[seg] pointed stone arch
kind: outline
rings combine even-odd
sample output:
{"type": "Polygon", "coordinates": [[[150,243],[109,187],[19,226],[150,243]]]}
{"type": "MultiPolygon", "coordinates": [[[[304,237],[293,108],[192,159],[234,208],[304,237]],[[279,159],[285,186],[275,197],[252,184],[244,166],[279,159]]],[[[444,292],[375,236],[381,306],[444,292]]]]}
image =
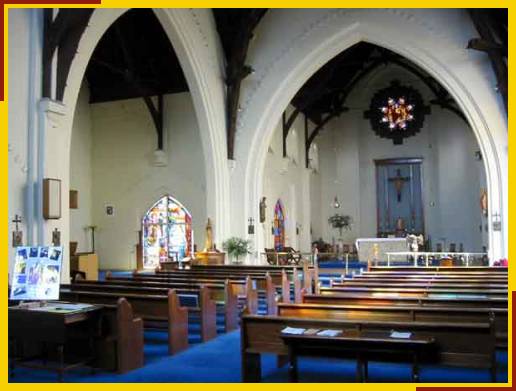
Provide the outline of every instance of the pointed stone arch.
{"type": "MultiPolygon", "coordinates": [[[[271,62],[260,67],[255,64],[256,75],[253,86],[243,93],[243,100],[236,157],[246,166],[234,174],[232,189],[245,188],[245,193],[241,199],[243,215],[256,217],[258,201],[262,190],[264,161],[275,126],[280,120],[283,111],[303,84],[323,65],[339,53],[362,40],[390,50],[409,59],[427,72],[449,91],[463,112],[475,135],[484,158],[489,196],[489,222],[497,214],[501,216],[502,230],[489,229],[489,258],[494,260],[507,256],[507,206],[508,202],[507,135],[507,121],[501,100],[494,90],[494,77],[488,63],[482,63],[474,53],[468,52],[465,46],[467,39],[474,31],[469,18],[458,9],[450,14],[457,26],[450,28],[446,17],[439,19],[443,26],[428,24],[422,13],[426,10],[328,10],[306,14],[299,31],[284,34],[281,41],[270,48],[270,53],[259,52],[262,58],[273,58],[271,62]]],[[[274,13],[270,12],[265,18],[268,29],[273,32],[280,19],[274,20],[274,13]]],[[[262,248],[263,238],[256,234],[254,248],[262,248]]],[[[243,217],[235,213],[232,220],[238,228],[243,217]]]]}

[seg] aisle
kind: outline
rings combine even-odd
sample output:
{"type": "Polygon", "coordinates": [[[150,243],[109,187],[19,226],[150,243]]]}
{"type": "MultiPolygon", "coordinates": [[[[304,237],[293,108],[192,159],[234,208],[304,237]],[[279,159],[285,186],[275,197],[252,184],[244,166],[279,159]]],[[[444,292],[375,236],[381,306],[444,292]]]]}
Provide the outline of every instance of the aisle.
{"type": "MultiPolygon", "coordinates": [[[[240,382],[240,330],[229,333],[221,335],[215,339],[203,344],[196,344],[186,351],[174,356],[167,356],[166,334],[159,332],[146,332],[145,358],[147,366],[122,375],[104,372],[91,375],[88,370],[71,371],[65,377],[65,382],[240,382]]],[[[355,364],[352,360],[338,360],[334,361],[314,359],[299,359],[300,380],[306,382],[354,382],[355,364]]],[[[422,366],[421,377],[423,382],[489,382],[488,370],[467,369],[433,366],[422,366]]],[[[374,382],[405,382],[410,380],[410,366],[406,364],[370,363],[370,379],[374,382]]],[[[262,360],[262,367],[265,382],[287,382],[287,368],[277,369],[275,357],[267,354],[262,360]]],[[[48,372],[18,368],[14,379],[9,379],[10,382],[56,382],[56,374],[48,372]]],[[[507,352],[499,352],[499,381],[507,382],[507,352]]]]}

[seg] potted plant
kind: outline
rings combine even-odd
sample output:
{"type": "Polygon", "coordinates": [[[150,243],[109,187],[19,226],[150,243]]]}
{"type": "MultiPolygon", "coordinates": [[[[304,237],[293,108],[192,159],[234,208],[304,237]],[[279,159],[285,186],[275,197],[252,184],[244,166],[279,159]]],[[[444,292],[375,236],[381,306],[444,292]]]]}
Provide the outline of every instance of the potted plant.
{"type": "Polygon", "coordinates": [[[339,235],[342,236],[342,229],[344,228],[347,230],[351,230],[352,220],[351,216],[339,214],[337,213],[329,218],[328,221],[330,225],[334,228],[338,228],[339,230],[339,235]]]}
{"type": "Polygon", "coordinates": [[[251,243],[249,240],[245,240],[241,238],[236,237],[232,237],[223,242],[223,248],[228,254],[232,259],[236,259],[234,263],[238,263],[239,258],[246,255],[251,253],[250,251],[251,247],[251,243]]]}

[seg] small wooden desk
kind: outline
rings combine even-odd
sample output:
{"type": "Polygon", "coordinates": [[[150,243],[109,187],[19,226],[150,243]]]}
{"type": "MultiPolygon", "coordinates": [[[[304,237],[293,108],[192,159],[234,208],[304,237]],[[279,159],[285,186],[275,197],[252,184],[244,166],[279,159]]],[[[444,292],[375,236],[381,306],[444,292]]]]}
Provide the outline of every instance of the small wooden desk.
{"type": "Polygon", "coordinates": [[[419,337],[413,334],[407,339],[390,337],[390,333],[368,331],[346,330],[335,337],[329,337],[314,335],[295,335],[282,333],[281,337],[288,348],[289,366],[289,381],[298,382],[298,369],[297,360],[298,356],[306,356],[344,358],[355,357],[357,361],[356,380],[360,382],[366,381],[368,376],[368,359],[382,359],[389,356],[397,359],[404,357],[412,360],[412,381],[419,382],[419,365],[420,355],[434,346],[434,339],[427,337],[419,337]]]}
{"type": "Polygon", "coordinates": [[[94,348],[95,337],[99,335],[102,306],[96,305],[86,305],[82,308],[74,310],[62,310],[58,309],[70,303],[50,302],[42,306],[37,303],[22,304],[17,306],[9,307],[8,320],[9,339],[13,349],[10,364],[10,375],[14,376],[15,365],[33,368],[55,370],[58,374],[58,380],[63,381],[64,372],[72,368],[89,364],[95,359],[94,348]],[[80,336],[88,341],[89,355],[72,363],[65,363],[65,354],[64,347],[71,337],[80,336]],[[24,352],[19,352],[18,347],[26,343],[39,344],[43,345],[42,357],[24,357],[24,352]],[[57,345],[57,367],[51,367],[47,365],[46,349],[49,344],[57,345]],[[38,364],[37,358],[42,360],[42,364],[38,364]]]}

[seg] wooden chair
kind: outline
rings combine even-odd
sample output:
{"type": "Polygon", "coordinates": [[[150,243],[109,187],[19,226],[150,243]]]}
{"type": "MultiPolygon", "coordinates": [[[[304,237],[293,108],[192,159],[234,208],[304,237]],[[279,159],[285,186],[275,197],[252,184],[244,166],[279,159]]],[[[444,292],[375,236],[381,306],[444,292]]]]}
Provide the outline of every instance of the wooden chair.
{"type": "Polygon", "coordinates": [[[270,249],[266,248],[264,249],[266,256],[266,260],[269,265],[276,265],[279,263],[278,260],[276,252],[274,249],[270,249]]]}
{"type": "Polygon", "coordinates": [[[300,252],[295,250],[291,247],[284,247],[283,250],[284,252],[288,252],[288,254],[286,257],[286,264],[297,265],[298,265],[301,260],[302,257],[300,252]]]}

